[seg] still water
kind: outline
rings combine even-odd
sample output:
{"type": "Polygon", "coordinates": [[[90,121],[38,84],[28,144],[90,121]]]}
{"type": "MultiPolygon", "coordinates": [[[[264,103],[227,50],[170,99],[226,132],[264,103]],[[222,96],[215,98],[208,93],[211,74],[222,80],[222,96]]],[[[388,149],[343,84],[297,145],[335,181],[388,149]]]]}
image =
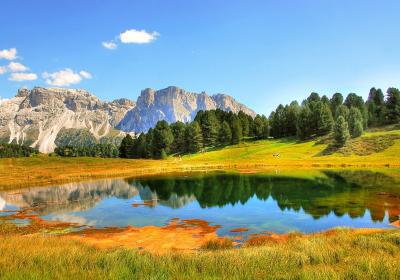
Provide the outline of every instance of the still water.
{"type": "MultiPolygon", "coordinates": [[[[318,176],[293,176],[277,174],[243,174],[221,173],[182,175],[133,179],[112,179],[47,187],[38,187],[16,191],[0,192],[0,210],[12,210],[33,207],[38,215],[47,220],[71,222],[95,228],[156,225],[160,226],[168,224],[173,218],[186,219],[200,219],[221,227],[217,230],[219,235],[232,235],[231,230],[237,228],[248,228],[247,234],[269,231],[282,233],[294,230],[309,233],[340,226],[353,227],[365,227],[392,228],[400,218],[400,184],[396,177],[377,172],[357,171],[321,171],[318,176]]],[[[1,215],[7,215],[7,211],[2,211],[1,215]]]]}

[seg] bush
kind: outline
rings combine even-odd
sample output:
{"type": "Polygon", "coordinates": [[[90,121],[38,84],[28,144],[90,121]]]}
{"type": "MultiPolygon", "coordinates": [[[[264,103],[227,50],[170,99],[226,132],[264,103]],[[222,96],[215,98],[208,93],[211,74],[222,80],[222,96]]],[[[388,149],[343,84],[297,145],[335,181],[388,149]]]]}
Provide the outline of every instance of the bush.
{"type": "Polygon", "coordinates": [[[21,157],[28,157],[32,155],[38,154],[38,150],[34,148],[27,146],[16,144],[0,144],[0,158],[21,157]]]}

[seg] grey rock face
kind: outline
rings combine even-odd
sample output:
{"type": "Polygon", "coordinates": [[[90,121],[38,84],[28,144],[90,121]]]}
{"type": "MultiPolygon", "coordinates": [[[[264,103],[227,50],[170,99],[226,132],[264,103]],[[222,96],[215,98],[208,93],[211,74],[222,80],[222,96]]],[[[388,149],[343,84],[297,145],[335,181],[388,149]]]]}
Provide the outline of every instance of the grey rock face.
{"type": "Polygon", "coordinates": [[[143,132],[154,126],[160,120],[165,120],[170,123],[178,121],[189,122],[193,120],[197,112],[201,110],[221,109],[227,111],[231,111],[235,113],[241,111],[254,117],[256,113],[244,105],[238,102],[230,96],[222,94],[218,94],[210,96],[204,92],[199,94],[186,91],[177,87],[170,87],[156,91],[152,89],[144,89],[138,99],[135,107],[130,110],[117,126],[117,128],[126,131],[143,132]]]}
{"type": "Polygon", "coordinates": [[[0,140],[4,142],[13,143],[12,142],[29,145],[36,147],[43,153],[52,152],[56,146],[54,142],[61,129],[66,128],[88,129],[97,139],[108,135],[134,105],[133,101],[125,100],[119,100],[111,102],[103,102],[87,91],[77,89],[45,88],[36,87],[31,90],[24,89],[20,89],[15,97],[0,104],[0,140]]]}
{"type": "Polygon", "coordinates": [[[118,99],[111,102],[103,102],[87,91],[78,89],[48,88],[35,87],[31,90],[25,89],[20,89],[14,98],[0,101],[0,142],[15,143],[23,144],[38,148],[40,152],[48,153],[53,151],[56,146],[55,141],[61,129],[82,129],[89,130],[97,140],[106,136],[115,135],[122,135],[126,132],[143,133],[155,125],[160,120],[165,120],[170,123],[178,121],[189,122],[193,120],[199,110],[220,109],[237,113],[241,111],[254,117],[256,113],[228,95],[218,94],[210,96],[206,92],[198,93],[187,92],[177,87],[170,87],[156,91],[152,89],[143,90],[136,103],[127,99],[118,99]]]}

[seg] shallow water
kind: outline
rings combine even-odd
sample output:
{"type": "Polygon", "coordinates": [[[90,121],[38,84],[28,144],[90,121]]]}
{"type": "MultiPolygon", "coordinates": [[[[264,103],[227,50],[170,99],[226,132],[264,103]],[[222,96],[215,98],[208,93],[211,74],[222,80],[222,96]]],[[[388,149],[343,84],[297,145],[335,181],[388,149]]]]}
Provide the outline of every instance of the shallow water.
{"type": "MultiPolygon", "coordinates": [[[[382,173],[362,171],[322,171],[320,176],[310,178],[273,174],[245,174],[217,173],[156,177],[137,179],[112,179],[47,187],[40,187],[0,193],[0,210],[11,210],[34,207],[37,213],[42,219],[76,223],[97,228],[153,225],[160,226],[168,224],[173,218],[186,219],[200,219],[221,227],[216,231],[220,235],[245,235],[267,231],[283,233],[295,230],[308,233],[325,230],[333,227],[344,226],[349,227],[392,228],[391,223],[398,221],[400,213],[400,185],[396,178],[382,173]],[[248,228],[246,233],[231,233],[235,228],[248,228]]],[[[3,216],[9,213],[2,211],[0,215],[3,216]]]]}

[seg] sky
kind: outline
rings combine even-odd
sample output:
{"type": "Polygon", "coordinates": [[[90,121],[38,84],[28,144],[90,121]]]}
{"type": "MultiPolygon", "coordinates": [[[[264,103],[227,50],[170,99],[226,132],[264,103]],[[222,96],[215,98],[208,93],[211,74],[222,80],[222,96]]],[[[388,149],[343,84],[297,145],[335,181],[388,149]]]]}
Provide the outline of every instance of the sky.
{"type": "Polygon", "coordinates": [[[293,100],[303,100],[313,91],[330,96],[337,91],[345,95],[352,91],[367,98],[369,89],[374,86],[385,90],[391,86],[400,87],[400,23],[399,19],[400,1],[396,0],[241,0],[170,0],[116,1],[88,0],[78,1],[56,0],[2,0],[0,4],[0,97],[9,99],[15,95],[18,88],[35,86],[81,88],[88,90],[103,100],[111,100],[124,97],[136,100],[142,89],[149,88],[159,89],[174,85],[191,92],[226,93],[258,112],[267,115],[280,103],[286,104],[293,100]]]}

